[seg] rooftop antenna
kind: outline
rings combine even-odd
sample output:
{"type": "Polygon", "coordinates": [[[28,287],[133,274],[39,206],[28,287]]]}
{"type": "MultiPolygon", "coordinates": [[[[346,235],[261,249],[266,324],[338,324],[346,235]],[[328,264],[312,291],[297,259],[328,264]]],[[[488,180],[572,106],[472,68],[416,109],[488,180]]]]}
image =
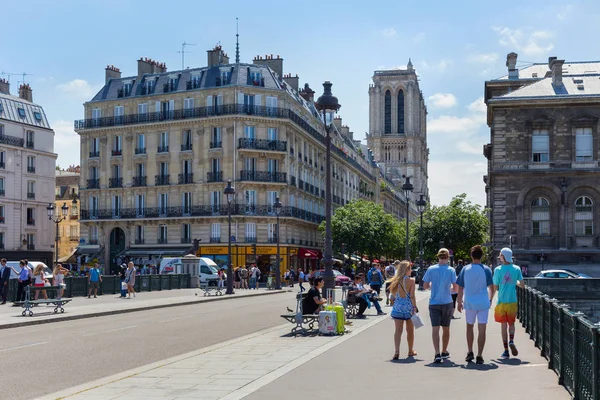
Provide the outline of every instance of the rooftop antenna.
{"type": "Polygon", "coordinates": [[[182,44],[182,50],[177,52],[182,55],[182,71],[185,67],[184,64],[184,60],[185,54],[189,53],[191,52],[187,52],[185,49],[186,46],[194,46],[197,44],[191,44],[184,41],[182,44]]]}
{"type": "Polygon", "coordinates": [[[238,17],[236,17],[236,64],[239,64],[240,60],[239,51],[239,30],[238,21],[238,17]]]}
{"type": "Polygon", "coordinates": [[[4,76],[8,76],[8,81],[10,84],[10,77],[13,75],[21,75],[22,77],[22,83],[25,83],[25,76],[33,75],[34,74],[24,73],[26,72],[20,73],[14,73],[6,72],[2,71],[0,74],[4,76]]]}

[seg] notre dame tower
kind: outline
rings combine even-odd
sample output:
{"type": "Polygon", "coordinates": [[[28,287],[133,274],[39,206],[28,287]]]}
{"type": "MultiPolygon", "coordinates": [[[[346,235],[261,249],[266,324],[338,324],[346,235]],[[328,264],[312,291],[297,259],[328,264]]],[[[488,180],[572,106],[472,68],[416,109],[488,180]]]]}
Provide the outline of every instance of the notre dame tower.
{"type": "Polygon", "coordinates": [[[386,176],[395,183],[401,185],[405,182],[401,175],[409,176],[414,186],[413,199],[419,199],[419,193],[429,197],[427,181],[428,177],[427,168],[429,151],[427,147],[426,122],[427,112],[422,93],[419,88],[418,78],[410,59],[406,69],[374,71],[373,82],[369,87],[369,132],[367,136],[367,144],[374,154],[375,160],[385,172],[386,176]]]}

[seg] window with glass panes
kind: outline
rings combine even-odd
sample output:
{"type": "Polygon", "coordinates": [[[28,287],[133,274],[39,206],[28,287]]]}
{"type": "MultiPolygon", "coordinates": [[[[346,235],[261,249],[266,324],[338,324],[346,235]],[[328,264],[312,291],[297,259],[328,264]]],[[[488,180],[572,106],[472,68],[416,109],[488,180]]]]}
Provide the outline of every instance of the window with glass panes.
{"type": "Polygon", "coordinates": [[[531,207],[532,233],[533,236],[546,236],[550,234],[550,209],[549,202],[546,198],[538,197],[532,201],[531,207]]]}
{"type": "Polygon", "coordinates": [[[593,226],[593,203],[592,199],[586,196],[582,196],[576,199],[575,204],[574,223],[575,235],[582,236],[589,236],[593,235],[594,231],[593,226]]]}
{"type": "Polygon", "coordinates": [[[592,128],[590,127],[588,128],[576,128],[576,161],[593,161],[593,143],[592,128]]]}
{"type": "Polygon", "coordinates": [[[532,131],[532,162],[549,162],[549,133],[547,129],[537,129],[532,131]]]}

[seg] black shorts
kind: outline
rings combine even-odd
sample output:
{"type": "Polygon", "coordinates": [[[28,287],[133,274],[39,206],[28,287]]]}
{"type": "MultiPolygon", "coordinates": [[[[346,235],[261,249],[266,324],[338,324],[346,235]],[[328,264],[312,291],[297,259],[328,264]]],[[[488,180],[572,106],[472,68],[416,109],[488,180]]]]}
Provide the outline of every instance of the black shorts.
{"type": "Polygon", "coordinates": [[[433,327],[438,326],[449,327],[451,321],[453,313],[453,306],[452,302],[447,304],[437,305],[429,305],[429,310],[431,323],[433,327]]]}

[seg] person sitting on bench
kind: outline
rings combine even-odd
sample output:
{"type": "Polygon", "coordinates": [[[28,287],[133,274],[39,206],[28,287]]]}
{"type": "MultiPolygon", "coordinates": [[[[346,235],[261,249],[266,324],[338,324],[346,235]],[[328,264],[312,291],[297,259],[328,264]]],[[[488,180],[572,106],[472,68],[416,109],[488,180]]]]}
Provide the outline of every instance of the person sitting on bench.
{"type": "Polygon", "coordinates": [[[313,279],[311,283],[311,287],[308,292],[302,303],[302,314],[318,314],[319,311],[321,311],[321,306],[327,302],[326,300],[321,298],[321,290],[324,285],[323,277],[318,277],[313,279]]]}
{"type": "Polygon", "coordinates": [[[359,274],[355,276],[354,284],[349,292],[350,295],[354,295],[359,306],[359,311],[356,317],[361,319],[365,318],[364,313],[367,307],[370,307],[370,302],[374,305],[377,311],[377,315],[383,315],[387,314],[383,312],[379,303],[379,299],[375,291],[366,289],[363,284],[364,274],[359,274]]]}

